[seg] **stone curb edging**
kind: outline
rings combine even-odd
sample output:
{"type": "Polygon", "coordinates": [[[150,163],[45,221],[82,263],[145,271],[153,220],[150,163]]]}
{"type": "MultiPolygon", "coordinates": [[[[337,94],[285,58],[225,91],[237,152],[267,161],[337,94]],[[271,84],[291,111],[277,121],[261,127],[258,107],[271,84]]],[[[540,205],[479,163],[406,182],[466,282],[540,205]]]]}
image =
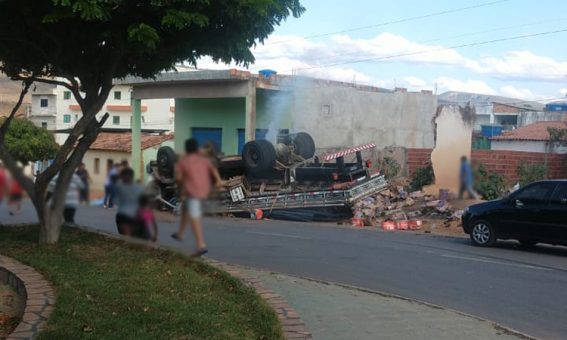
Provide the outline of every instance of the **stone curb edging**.
{"type": "Polygon", "coordinates": [[[22,320],[16,328],[6,339],[9,340],[34,339],[45,326],[48,319],[53,311],[56,298],[54,290],[49,282],[33,268],[25,265],[9,257],[0,255],[0,281],[10,286],[25,299],[25,308],[22,320]]]}
{"type": "Polygon", "coordinates": [[[233,265],[209,259],[205,259],[206,263],[222,270],[239,279],[252,288],[274,309],[282,326],[284,338],[289,340],[312,339],[312,335],[307,329],[305,324],[301,319],[297,312],[279,295],[265,287],[257,277],[247,275],[241,271],[237,265],[233,265]]]}

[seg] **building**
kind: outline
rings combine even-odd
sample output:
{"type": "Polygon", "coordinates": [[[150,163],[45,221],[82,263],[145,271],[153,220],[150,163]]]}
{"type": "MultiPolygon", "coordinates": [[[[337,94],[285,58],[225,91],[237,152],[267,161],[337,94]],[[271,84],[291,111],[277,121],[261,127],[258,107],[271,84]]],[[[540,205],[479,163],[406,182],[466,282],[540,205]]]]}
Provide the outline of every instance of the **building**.
{"type": "MultiPolygon", "coordinates": [[[[91,187],[95,192],[102,192],[109,171],[115,163],[119,163],[124,160],[128,161],[131,165],[132,139],[132,134],[123,132],[119,133],[106,133],[104,132],[99,134],[96,140],[85,154],[83,158],[83,162],[86,166],[92,180],[91,187]]],[[[142,164],[146,164],[156,159],[158,149],[162,146],[173,146],[174,135],[170,134],[156,135],[149,134],[141,134],[142,164]]]]}
{"type": "Polygon", "coordinates": [[[536,121],[548,120],[545,113],[545,105],[534,101],[527,101],[515,98],[454,91],[450,91],[438,95],[439,104],[453,104],[466,105],[468,102],[475,106],[476,116],[474,131],[479,133],[482,129],[482,126],[498,126],[503,128],[503,130],[509,130],[531,124],[536,121]]]}
{"type": "Polygon", "coordinates": [[[552,121],[548,122],[537,122],[524,127],[519,128],[515,130],[505,132],[501,135],[497,136],[491,138],[491,149],[495,150],[518,151],[544,153],[548,152],[553,153],[567,153],[567,149],[565,146],[553,145],[550,146],[550,138],[548,130],[550,128],[567,129],[567,122],[559,121],[552,121]]]}
{"type": "MultiPolygon", "coordinates": [[[[38,126],[43,127],[54,132],[58,143],[62,144],[67,137],[66,131],[72,128],[81,116],[81,110],[71,92],[66,87],[48,84],[38,83],[31,90],[31,108],[28,118],[38,126]]],[[[102,128],[106,130],[129,130],[131,126],[131,87],[117,84],[113,89],[101,112],[96,117],[100,119],[107,111],[110,116],[102,128]]],[[[142,130],[171,131],[173,127],[173,120],[174,110],[168,99],[164,100],[145,100],[141,105],[142,117],[142,130]]]]}
{"type": "Polygon", "coordinates": [[[197,138],[200,142],[213,141],[224,154],[238,154],[246,141],[263,138],[275,142],[278,132],[307,132],[313,136],[317,147],[322,150],[373,142],[380,148],[388,146],[413,147],[434,147],[434,127],[432,121],[437,108],[437,98],[430,92],[409,93],[402,89],[395,91],[374,87],[334,81],[292,76],[271,75],[266,76],[233,69],[169,73],[164,73],[153,79],[127,78],[119,83],[133,87],[133,100],[143,100],[161,98],[175,98],[175,143],[177,152],[182,152],[184,140],[190,137],[197,138]]]}

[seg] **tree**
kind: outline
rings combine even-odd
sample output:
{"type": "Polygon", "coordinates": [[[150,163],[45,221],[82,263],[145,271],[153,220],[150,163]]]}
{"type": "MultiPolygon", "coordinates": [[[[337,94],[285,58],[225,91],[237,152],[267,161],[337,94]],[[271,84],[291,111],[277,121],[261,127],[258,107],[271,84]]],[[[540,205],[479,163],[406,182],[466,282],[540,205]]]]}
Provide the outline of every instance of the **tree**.
{"type": "Polygon", "coordinates": [[[233,62],[246,66],[255,60],[250,50],[256,43],[262,43],[277,26],[290,15],[298,18],[304,10],[298,0],[231,1],[227,0],[0,0],[0,69],[14,80],[22,81],[22,91],[19,102],[0,128],[0,157],[31,197],[40,222],[40,242],[56,243],[60,233],[60,222],[66,190],[74,170],[96,137],[108,114],[98,120],[96,115],[102,108],[112,88],[113,79],[134,76],[150,78],[165,70],[173,70],[176,63],[187,62],[195,65],[201,56],[210,56],[214,61],[233,62]],[[26,178],[6,146],[5,134],[23,98],[34,81],[64,86],[73,94],[82,111],[82,117],[71,130],[68,138],[58,151],[53,163],[33,182],[26,178]],[[48,183],[59,172],[51,206],[45,205],[45,193],[48,183]]]}
{"type": "Polygon", "coordinates": [[[54,138],[53,134],[45,129],[38,127],[30,121],[25,119],[14,119],[10,125],[5,138],[6,151],[17,161],[24,165],[32,161],[45,160],[54,158],[58,150],[58,146],[54,138]]]}

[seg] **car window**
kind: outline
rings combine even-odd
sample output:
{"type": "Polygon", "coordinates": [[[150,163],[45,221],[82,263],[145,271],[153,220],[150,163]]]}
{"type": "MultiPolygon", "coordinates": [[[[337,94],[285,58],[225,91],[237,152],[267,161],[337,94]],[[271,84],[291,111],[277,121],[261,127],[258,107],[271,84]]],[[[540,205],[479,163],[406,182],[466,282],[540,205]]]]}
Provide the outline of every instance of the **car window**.
{"type": "Polygon", "coordinates": [[[550,200],[550,204],[563,205],[567,206],[567,183],[562,183],[557,186],[557,187],[554,191],[554,192],[550,200]]]}
{"type": "Polygon", "coordinates": [[[552,189],[554,189],[555,185],[554,183],[540,183],[528,187],[522,190],[522,191],[515,195],[514,199],[526,205],[542,204],[546,203],[546,199],[547,199],[552,189]]]}

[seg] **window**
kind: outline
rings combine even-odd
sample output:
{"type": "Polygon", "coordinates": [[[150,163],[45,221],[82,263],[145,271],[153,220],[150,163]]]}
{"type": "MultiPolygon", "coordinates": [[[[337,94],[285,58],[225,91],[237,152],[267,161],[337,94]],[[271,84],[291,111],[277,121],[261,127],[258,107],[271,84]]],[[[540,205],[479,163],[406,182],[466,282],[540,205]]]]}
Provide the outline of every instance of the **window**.
{"type": "Polygon", "coordinates": [[[48,100],[49,99],[43,98],[41,99],[40,100],[40,107],[44,108],[48,107],[48,100]]]}
{"type": "Polygon", "coordinates": [[[524,205],[533,205],[544,204],[549,195],[551,190],[556,186],[552,183],[541,183],[527,187],[522,191],[515,195],[513,199],[520,202],[524,205]]]}
{"type": "Polygon", "coordinates": [[[322,112],[323,116],[330,116],[331,114],[331,106],[329,105],[323,105],[322,108],[322,112]]]}
{"type": "Polygon", "coordinates": [[[551,198],[550,203],[556,205],[567,205],[567,184],[562,184],[557,185],[559,186],[555,189],[555,190],[551,198]]]}
{"type": "Polygon", "coordinates": [[[48,123],[46,122],[42,122],[41,125],[42,128],[47,129],[48,125],[48,123]]]}
{"type": "Polygon", "coordinates": [[[64,91],[63,96],[64,96],[64,100],[70,100],[71,98],[71,92],[69,91],[64,91]]]}
{"type": "Polygon", "coordinates": [[[100,158],[95,158],[94,161],[94,174],[100,174],[100,158]]]}
{"type": "Polygon", "coordinates": [[[63,117],[64,124],[65,123],[70,123],[71,121],[71,115],[69,114],[65,114],[63,117]]]}
{"type": "Polygon", "coordinates": [[[114,91],[114,99],[117,100],[121,100],[121,91],[114,91]]]}
{"type": "Polygon", "coordinates": [[[119,125],[120,123],[120,116],[113,116],[113,125],[119,125]]]}

